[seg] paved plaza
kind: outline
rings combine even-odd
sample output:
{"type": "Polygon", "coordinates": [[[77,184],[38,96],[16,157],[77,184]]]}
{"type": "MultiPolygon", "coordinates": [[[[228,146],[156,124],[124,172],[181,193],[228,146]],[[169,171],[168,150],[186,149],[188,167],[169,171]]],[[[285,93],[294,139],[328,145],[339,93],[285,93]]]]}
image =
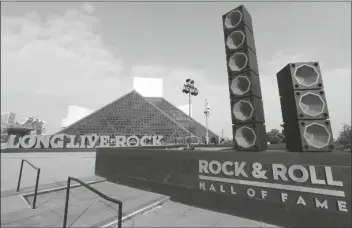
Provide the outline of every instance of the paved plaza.
{"type": "MultiPolygon", "coordinates": [[[[36,153],[1,153],[1,192],[7,190],[16,188],[20,169],[21,159],[26,159],[34,165],[41,169],[40,180],[40,185],[52,183],[67,180],[67,176],[80,177],[86,177],[94,175],[95,159],[95,152],[80,152],[36,153]]],[[[21,183],[21,187],[26,187],[35,185],[36,175],[36,170],[24,163],[21,183]]]]}
{"type": "MultiPolygon", "coordinates": [[[[85,182],[95,182],[89,185],[99,190],[110,197],[123,201],[123,222],[122,227],[225,227],[274,227],[268,224],[186,205],[171,201],[168,196],[158,194],[111,183],[106,181],[102,178],[94,176],[95,152],[64,152],[60,153],[1,153],[1,227],[62,227],[67,176],[77,177],[85,182]],[[36,210],[31,209],[30,205],[33,201],[33,194],[36,175],[35,170],[29,166],[25,165],[19,194],[15,190],[17,183],[21,159],[26,159],[41,169],[39,192],[36,210]],[[60,189],[46,193],[41,191],[60,187],[60,189]]],[[[116,222],[118,209],[116,205],[105,200],[83,187],[76,187],[71,189],[68,219],[68,227],[116,227],[116,222]]]]}

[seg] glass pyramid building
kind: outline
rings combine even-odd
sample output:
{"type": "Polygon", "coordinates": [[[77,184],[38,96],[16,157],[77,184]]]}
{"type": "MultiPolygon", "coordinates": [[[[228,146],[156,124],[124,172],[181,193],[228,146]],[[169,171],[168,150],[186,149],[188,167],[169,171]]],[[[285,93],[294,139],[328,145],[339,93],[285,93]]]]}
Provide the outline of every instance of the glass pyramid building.
{"type": "MultiPolygon", "coordinates": [[[[163,98],[144,97],[134,90],[133,91],[110,103],[87,116],[68,126],[56,134],[62,134],[76,135],[83,134],[88,135],[92,134],[109,135],[115,136],[120,135],[128,136],[133,135],[139,136],[148,135],[162,135],[165,144],[185,143],[186,138],[191,135],[191,142],[199,142],[203,141],[206,134],[206,129],[205,127],[163,98]],[[189,121],[191,124],[189,128],[189,121]]],[[[219,138],[216,134],[208,129],[209,141],[212,137],[219,138]]]]}

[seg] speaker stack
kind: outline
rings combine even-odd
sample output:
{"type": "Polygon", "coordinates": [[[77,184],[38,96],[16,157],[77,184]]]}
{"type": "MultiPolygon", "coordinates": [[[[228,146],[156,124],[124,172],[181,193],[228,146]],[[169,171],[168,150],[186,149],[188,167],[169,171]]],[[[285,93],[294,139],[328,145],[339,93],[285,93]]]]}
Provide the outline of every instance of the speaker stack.
{"type": "Polygon", "coordinates": [[[223,26],[224,34],[228,76],[231,105],[233,134],[233,140],[235,149],[245,151],[263,151],[267,149],[267,141],[263,106],[256,51],[253,32],[252,19],[246,8],[242,5],[223,15],[223,26]]]}
{"type": "Polygon", "coordinates": [[[290,63],[277,73],[277,78],[279,90],[282,113],[284,131],[286,139],[286,149],[291,152],[314,151],[333,151],[333,138],[326,99],[324,89],[319,62],[298,62],[296,63],[290,63]]]}

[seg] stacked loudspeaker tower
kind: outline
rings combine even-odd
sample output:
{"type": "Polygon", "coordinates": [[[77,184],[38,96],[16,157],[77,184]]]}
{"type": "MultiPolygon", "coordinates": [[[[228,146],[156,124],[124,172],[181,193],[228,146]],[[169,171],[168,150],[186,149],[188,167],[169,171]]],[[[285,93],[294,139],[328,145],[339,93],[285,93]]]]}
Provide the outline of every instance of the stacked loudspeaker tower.
{"type": "Polygon", "coordinates": [[[230,96],[231,102],[232,119],[234,142],[234,146],[236,150],[253,151],[263,151],[267,149],[267,141],[265,125],[264,113],[259,75],[251,16],[242,4],[238,7],[223,15],[223,25],[225,41],[225,45],[229,83],[230,96]]]}
{"type": "Polygon", "coordinates": [[[330,124],[327,104],[325,96],[320,68],[318,62],[302,62],[300,63],[290,63],[277,73],[277,78],[279,89],[280,98],[282,113],[284,124],[284,131],[286,138],[286,146],[287,150],[296,152],[305,151],[333,151],[333,137],[330,124]]]}

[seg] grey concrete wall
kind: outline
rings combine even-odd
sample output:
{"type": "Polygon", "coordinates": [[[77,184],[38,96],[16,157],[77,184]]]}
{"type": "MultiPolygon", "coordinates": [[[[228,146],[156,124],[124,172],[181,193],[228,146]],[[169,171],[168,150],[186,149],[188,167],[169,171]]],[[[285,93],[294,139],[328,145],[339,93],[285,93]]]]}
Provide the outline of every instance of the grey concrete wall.
{"type": "MultiPolygon", "coordinates": [[[[196,152],[171,150],[161,150],[122,148],[118,149],[106,148],[98,148],[97,152],[95,173],[111,181],[163,194],[169,195],[174,199],[186,204],[193,205],[281,226],[292,227],[347,227],[351,227],[351,155],[347,153],[296,153],[265,151],[267,152],[244,152],[200,151],[196,152]],[[258,162],[263,164],[263,169],[267,170],[267,180],[259,180],[250,175],[245,178],[227,177],[223,174],[217,175],[209,173],[208,177],[243,180],[255,185],[250,185],[241,183],[234,185],[238,194],[234,195],[228,191],[220,192],[219,182],[213,181],[218,190],[212,191],[209,187],[205,191],[200,188],[199,159],[210,161],[216,160],[221,162],[228,161],[245,161],[247,165],[246,172],[250,174],[252,165],[258,162]],[[309,171],[308,166],[315,166],[317,179],[323,180],[326,173],[325,166],[331,167],[334,179],[343,182],[343,187],[312,184],[312,173],[307,180],[302,183],[296,182],[290,179],[286,181],[281,180],[275,181],[271,168],[273,163],[278,164],[283,164],[287,167],[294,165],[300,165],[309,171]],[[314,204],[314,197],[322,201],[327,200],[329,209],[316,208],[314,204]],[[337,203],[341,200],[347,202],[348,213],[336,209],[337,203]],[[271,184],[283,186],[287,190],[282,191],[277,187],[260,187],[258,181],[266,186],[271,184]],[[281,202],[281,192],[287,192],[289,200],[285,204],[281,202]],[[264,200],[260,198],[260,193],[263,189],[268,191],[268,197],[264,200]],[[300,196],[306,199],[306,206],[298,205],[297,201],[300,196]],[[250,197],[245,194],[251,188],[258,193],[254,197],[250,197]],[[325,190],[336,192],[343,192],[344,196],[330,195],[325,190]],[[309,192],[301,192],[302,187],[309,192]],[[321,193],[314,193],[315,190],[321,193]]],[[[230,185],[222,181],[224,189],[229,189],[230,185]]],[[[297,177],[301,176],[298,171],[297,177]]]]}

